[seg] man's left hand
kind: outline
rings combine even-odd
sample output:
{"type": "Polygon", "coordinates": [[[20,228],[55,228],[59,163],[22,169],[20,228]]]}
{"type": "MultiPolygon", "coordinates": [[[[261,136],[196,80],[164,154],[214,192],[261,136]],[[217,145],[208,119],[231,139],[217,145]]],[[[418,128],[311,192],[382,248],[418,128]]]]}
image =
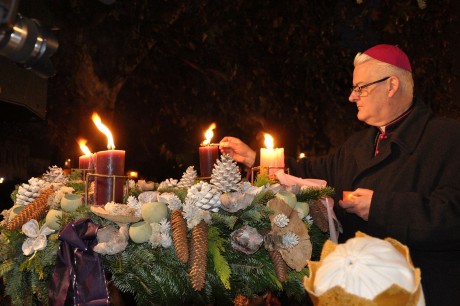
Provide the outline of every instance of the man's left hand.
{"type": "Polygon", "coordinates": [[[349,213],[353,213],[357,215],[363,219],[363,220],[368,221],[369,214],[371,202],[374,190],[358,188],[347,198],[339,201],[339,205],[349,213]]]}

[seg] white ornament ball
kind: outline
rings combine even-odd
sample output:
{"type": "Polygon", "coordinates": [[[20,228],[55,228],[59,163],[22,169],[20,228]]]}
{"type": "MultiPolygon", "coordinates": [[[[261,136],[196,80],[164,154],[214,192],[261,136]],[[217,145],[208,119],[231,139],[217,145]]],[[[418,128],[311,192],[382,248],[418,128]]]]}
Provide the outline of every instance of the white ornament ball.
{"type": "Polygon", "coordinates": [[[144,220],[150,224],[151,223],[158,223],[163,219],[167,217],[168,213],[168,209],[166,204],[161,202],[152,202],[150,203],[146,203],[142,205],[141,210],[141,215],[144,220]]]}
{"type": "Polygon", "coordinates": [[[129,231],[129,235],[132,241],[136,243],[143,243],[147,242],[152,234],[152,229],[149,222],[143,221],[139,221],[141,222],[134,223],[130,225],[129,231]]]}
{"type": "Polygon", "coordinates": [[[54,230],[58,230],[60,229],[60,225],[58,222],[61,218],[62,220],[62,214],[63,214],[61,210],[58,210],[50,209],[46,216],[45,223],[48,227],[54,230]]]}
{"type": "Polygon", "coordinates": [[[76,211],[78,207],[82,205],[82,200],[81,195],[75,194],[65,194],[62,198],[60,203],[62,210],[63,210],[67,212],[74,212],[76,211]]]}

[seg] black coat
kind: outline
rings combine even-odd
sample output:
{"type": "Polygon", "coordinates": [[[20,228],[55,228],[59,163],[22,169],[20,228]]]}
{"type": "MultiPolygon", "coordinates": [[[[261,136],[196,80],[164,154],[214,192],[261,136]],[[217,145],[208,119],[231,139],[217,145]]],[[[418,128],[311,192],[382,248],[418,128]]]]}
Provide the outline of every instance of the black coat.
{"type": "Polygon", "coordinates": [[[422,273],[422,284],[427,305],[460,305],[460,122],[451,119],[436,117],[428,107],[418,102],[408,117],[403,120],[386,143],[379,146],[379,154],[374,156],[375,143],[378,130],[374,126],[352,135],[334,154],[312,160],[306,159],[294,166],[293,174],[298,176],[325,179],[335,190],[335,212],[343,227],[344,232],[339,239],[343,241],[354,236],[357,230],[379,238],[391,237],[408,246],[415,266],[420,268],[422,273]],[[369,220],[365,221],[353,214],[348,213],[336,204],[342,196],[342,190],[354,190],[358,188],[366,188],[374,191],[369,214],[369,220]]]}

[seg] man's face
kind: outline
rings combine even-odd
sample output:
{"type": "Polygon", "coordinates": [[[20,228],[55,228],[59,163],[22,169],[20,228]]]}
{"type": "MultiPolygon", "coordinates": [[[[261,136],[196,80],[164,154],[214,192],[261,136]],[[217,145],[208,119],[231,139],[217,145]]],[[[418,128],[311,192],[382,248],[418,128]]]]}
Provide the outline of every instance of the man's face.
{"type": "Polygon", "coordinates": [[[376,70],[376,60],[371,60],[355,66],[353,77],[353,87],[356,89],[351,92],[348,101],[356,103],[358,110],[357,118],[369,125],[376,126],[382,126],[389,122],[392,118],[392,111],[390,99],[388,99],[389,79],[385,79],[388,75],[383,75],[376,70]],[[359,86],[365,86],[360,90],[359,86]],[[367,86],[366,85],[370,83],[375,83],[367,86]]]}

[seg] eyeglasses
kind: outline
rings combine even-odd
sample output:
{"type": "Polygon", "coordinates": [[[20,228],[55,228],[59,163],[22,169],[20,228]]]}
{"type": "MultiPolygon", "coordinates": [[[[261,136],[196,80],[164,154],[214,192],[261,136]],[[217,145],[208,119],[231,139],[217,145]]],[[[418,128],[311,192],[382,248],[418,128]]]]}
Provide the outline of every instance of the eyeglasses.
{"type": "Polygon", "coordinates": [[[369,94],[368,93],[366,90],[362,90],[365,88],[370,86],[384,81],[390,78],[391,77],[386,77],[379,80],[366,84],[359,86],[357,85],[352,87],[351,92],[352,94],[353,92],[359,97],[365,97],[369,94]]]}

